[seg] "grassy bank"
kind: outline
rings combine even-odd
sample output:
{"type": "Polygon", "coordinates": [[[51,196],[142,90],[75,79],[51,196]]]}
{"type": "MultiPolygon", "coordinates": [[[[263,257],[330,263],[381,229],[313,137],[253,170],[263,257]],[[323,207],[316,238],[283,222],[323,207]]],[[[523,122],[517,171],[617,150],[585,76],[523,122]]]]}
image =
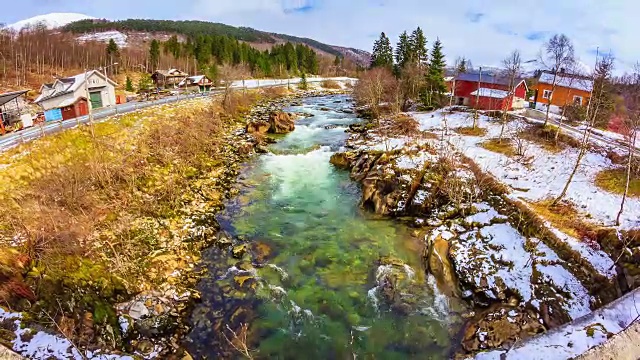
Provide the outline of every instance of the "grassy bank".
{"type": "Polygon", "coordinates": [[[180,271],[189,270],[197,263],[199,250],[215,239],[214,233],[217,228],[213,215],[222,205],[237,174],[237,167],[252,150],[254,144],[250,138],[241,138],[231,134],[243,126],[242,116],[259,101],[284,95],[280,90],[272,89],[267,92],[249,92],[232,96],[223,109],[220,98],[204,99],[157,107],[117,117],[108,121],[63,132],[22,146],[0,155],[0,280],[0,304],[14,311],[25,311],[30,321],[60,332],[82,346],[96,346],[131,351],[118,323],[114,304],[128,300],[134,295],[166,284],[180,286],[185,280],[180,271]]]}

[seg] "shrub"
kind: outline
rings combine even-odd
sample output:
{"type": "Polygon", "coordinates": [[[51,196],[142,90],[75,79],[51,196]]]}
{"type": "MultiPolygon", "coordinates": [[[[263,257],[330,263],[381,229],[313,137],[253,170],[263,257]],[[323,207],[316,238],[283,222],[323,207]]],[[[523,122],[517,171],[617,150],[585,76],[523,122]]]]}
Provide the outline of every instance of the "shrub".
{"type": "MultiPolygon", "coordinates": [[[[596,175],[595,184],[602,189],[617,194],[623,194],[626,186],[626,167],[621,167],[619,168],[604,170],[600,172],[596,175]]],[[[640,175],[632,173],[632,176],[630,180],[628,196],[635,197],[640,197],[640,175]]]]}
{"type": "Polygon", "coordinates": [[[487,132],[487,128],[474,127],[476,128],[470,127],[461,127],[453,129],[455,132],[461,135],[470,136],[476,136],[481,137],[486,136],[487,132]]]}
{"type": "Polygon", "coordinates": [[[576,124],[583,121],[586,117],[586,107],[580,105],[574,104],[570,104],[563,107],[564,114],[568,122],[572,124],[576,124]]]}
{"type": "Polygon", "coordinates": [[[322,87],[326,89],[342,89],[341,85],[337,82],[333,80],[324,80],[321,84],[322,87]]]}
{"type": "Polygon", "coordinates": [[[556,142],[556,137],[557,127],[551,125],[545,126],[541,124],[534,124],[522,130],[518,133],[518,137],[527,140],[531,141],[540,145],[550,152],[559,152],[567,148],[567,147],[580,148],[581,144],[579,140],[560,131],[556,142]]]}
{"type": "Polygon", "coordinates": [[[517,152],[512,143],[511,139],[502,139],[502,141],[496,138],[485,141],[479,145],[490,151],[503,154],[511,157],[517,155],[517,152]]]}

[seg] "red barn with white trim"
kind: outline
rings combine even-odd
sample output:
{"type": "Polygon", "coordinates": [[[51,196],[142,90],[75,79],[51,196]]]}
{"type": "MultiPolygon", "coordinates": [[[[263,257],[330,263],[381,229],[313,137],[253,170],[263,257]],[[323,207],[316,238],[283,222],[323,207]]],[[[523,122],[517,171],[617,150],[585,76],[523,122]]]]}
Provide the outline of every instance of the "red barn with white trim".
{"type": "Polygon", "coordinates": [[[526,105],[525,97],[528,89],[524,79],[518,79],[513,96],[508,95],[510,78],[504,76],[500,76],[492,72],[481,72],[470,73],[463,73],[456,76],[454,86],[454,104],[475,107],[486,110],[501,110],[505,109],[522,108],[526,105]],[[476,100],[479,88],[479,98],[476,100]]]}

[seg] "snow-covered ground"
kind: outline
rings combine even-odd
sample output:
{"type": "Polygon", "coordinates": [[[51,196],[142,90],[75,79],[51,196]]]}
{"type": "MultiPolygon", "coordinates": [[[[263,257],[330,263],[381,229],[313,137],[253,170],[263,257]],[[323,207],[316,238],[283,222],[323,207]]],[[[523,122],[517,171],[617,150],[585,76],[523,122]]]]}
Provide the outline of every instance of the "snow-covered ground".
{"type": "MultiPolygon", "coordinates": [[[[15,338],[12,342],[12,349],[19,354],[28,358],[33,359],[84,360],[82,359],[99,360],[134,360],[133,356],[111,355],[104,355],[88,351],[82,355],[78,350],[69,340],[60,336],[51,334],[41,331],[34,331],[28,328],[23,328],[21,322],[22,314],[8,312],[0,308],[0,322],[13,321],[15,326],[14,334],[15,338]]],[[[145,358],[152,358],[151,355],[145,358]]]]}
{"type": "Polygon", "coordinates": [[[49,14],[36,16],[16,22],[5,27],[16,31],[20,31],[24,28],[36,26],[44,26],[49,29],[53,29],[61,27],[73,22],[89,19],[97,19],[94,17],[77,13],[51,13],[49,14]]]}
{"type": "Polygon", "coordinates": [[[573,322],[555,329],[524,342],[507,351],[498,350],[477,354],[475,360],[502,359],[534,360],[567,359],[576,357],[595,347],[604,343],[613,335],[617,334],[624,330],[640,316],[640,289],[628,294],[608,305],[573,322]]]}
{"type": "MultiPolygon", "coordinates": [[[[479,126],[487,129],[487,135],[481,137],[460,135],[451,131],[449,141],[458,150],[473,160],[484,170],[492,174],[499,180],[513,189],[512,197],[531,201],[539,201],[555,197],[560,194],[575,164],[578,150],[570,147],[559,153],[552,153],[532,142],[524,141],[526,150],[526,162],[484,149],[480,145],[483,141],[498,137],[500,133],[500,123],[481,114],[479,121],[479,126]]],[[[603,191],[594,185],[596,174],[601,171],[615,167],[605,155],[589,151],[584,158],[568,190],[566,198],[577,206],[578,210],[590,216],[590,220],[606,226],[613,225],[623,196],[603,191]]],[[[621,219],[621,229],[640,228],[640,199],[628,198],[625,206],[625,210],[621,219]]],[[[435,112],[412,114],[420,122],[420,128],[425,131],[440,132],[443,126],[443,118],[444,112],[440,110],[435,112]]],[[[446,115],[449,129],[473,125],[472,113],[458,112],[446,115]]],[[[510,136],[526,126],[520,119],[509,123],[506,137],[510,136]]]]}
{"type": "Polygon", "coordinates": [[[122,48],[127,46],[128,36],[120,31],[104,31],[106,32],[88,33],[78,37],[77,38],[78,41],[83,42],[94,41],[107,43],[113,39],[118,46],[122,48]]]}

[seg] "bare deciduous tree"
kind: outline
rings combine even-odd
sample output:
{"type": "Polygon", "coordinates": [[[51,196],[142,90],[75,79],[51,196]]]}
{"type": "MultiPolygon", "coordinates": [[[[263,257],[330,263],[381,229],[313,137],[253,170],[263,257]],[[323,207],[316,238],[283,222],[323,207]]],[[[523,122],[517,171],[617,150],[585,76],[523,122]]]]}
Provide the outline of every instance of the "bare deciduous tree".
{"type": "Polygon", "coordinates": [[[406,112],[410,100],[414,100],[419,97],[420,90],[424,85],[424,71],[418,63],[414,62],[411,62],[406,64],[402,71],[402,74],[399,81],[400,89],[403,95],[402,106],[402,110],[406,112]]]}
{"type": "Polygon", "coordinates": [[[557,86],[558,76],[558,72],[564,69],[571,67],[576,61],[574,47],[570,39],[565,34],[556,34],[544,44],[544,56],[541,53],[540,60],[543,65],[553,72],[554,76],[552,82],[551,95],[548,100],[548,104],[545,119],[544,126],[546,126],[548,122],[550,109],[552,98],[557,86]]]}
{"type": "Polygon", "coordinates": [[[369,107],[373,118],[378,118],[381,113],[381,104],[385,103],[390,104],[396,101],[397,97],[398,85],[397,79],[393,75],[390,70],[380,67],[375,68],[363,73],[358,82],[354,88],[354,97],[358,103],[369,107]]]}
{"type": "Polygon", "coordinates": [[[628,195],[629,188],[632,172],[632,166],[635,153],[635,145],[640,125],[640,64],[637,64],[633,74],[624,77],[621,85],[622,89],[622,95],[626,112],[625,120],[623,126],[624,134],[627,141],[627,149],[628,157],[626,167],[626,178],[625,187],[619,211],[616,218],[616,225],[620,226],[621,222],[620,220],[623,213],[626,199],[628,195]]]}
{"type": "Polygon", "coordinates": [[[499,143],[501,143],[503,138],[504,132],[508,118],[508,111],[510,106],[512,106],[516,88],[517,82],[520,76],[522,63],[520,52],[515,50],[510,53],[510,55],[503,60],[503,74],[508,80],[508,99],[504,103],[502,111],[502,124],[499,139],[499,143]]]}
{"type": "Polygon", "coordinates": [[[594,125],[600,110],[607,107],[611,97],[606,93],[612,90],[608,87],[613,69],[613,62],[610,57],[606,57],[596,61],[596,68],[593,75],[594,84],[589,102],[584,131],[575,165],[560,195],[553,201],[552,206],[556,205],[564,198],[584,156],[588,153],[589,142],[594,125]]]}

